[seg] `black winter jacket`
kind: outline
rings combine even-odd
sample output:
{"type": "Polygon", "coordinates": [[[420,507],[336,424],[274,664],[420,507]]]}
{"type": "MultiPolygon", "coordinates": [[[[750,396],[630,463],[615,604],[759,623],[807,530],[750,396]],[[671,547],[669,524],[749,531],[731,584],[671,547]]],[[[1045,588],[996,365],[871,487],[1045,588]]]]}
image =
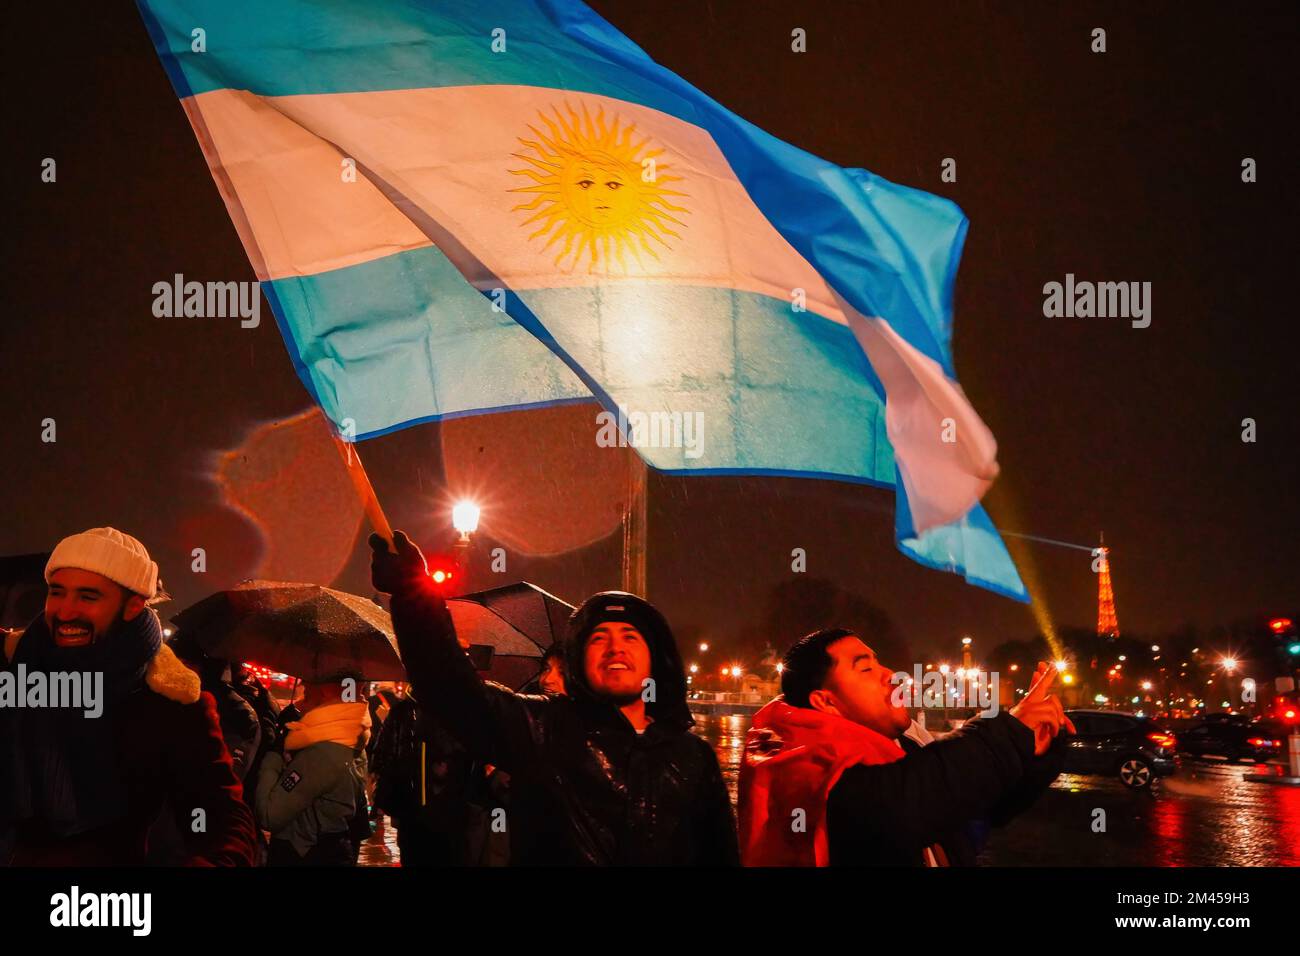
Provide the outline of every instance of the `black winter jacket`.
{"type": "Polygon", "coordinates": [[[513,864],[649,865],[736,865],[738,854],[733,813],[716,757],[707,743],[691,733],[682,674],[670,631],[659,636],[655,677],[663,701],[644,733],[639,735],[617,707],[585,695],[565,697],[516,694],[499,685],[483,681],[457,641],[444,600],[419,581],[407,581],[392,596],[392,617],[402,658],[419,700],[460,739],[470,753],[511,774],[511,801],[507,821],[513,864]]]}
{"type": "Polygon", "coordinates": [[[1060,735],[1042,758],[1034,756],[1034,735],[1024,724],[1005,712],[990,719],[976,719],[922,748],[910,741],[900,741],[908,752],[903,759],[880,765],[857,765],[846,770],[832,790],[827,805],[827,830],[831,865],[922,865],[925,849],[938,843],[951,865],[974,865],[979,848],[980,831],[990,825],[999,826],[1030,805],[1062,770],[1064,735],[1060,735]]]}

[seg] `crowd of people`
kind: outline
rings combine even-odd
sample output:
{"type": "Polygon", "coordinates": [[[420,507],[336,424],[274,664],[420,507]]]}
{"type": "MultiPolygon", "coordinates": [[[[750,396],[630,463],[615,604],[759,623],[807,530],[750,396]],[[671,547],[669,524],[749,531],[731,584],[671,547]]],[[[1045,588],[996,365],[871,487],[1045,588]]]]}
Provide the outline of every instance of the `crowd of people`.
{"type": "Polygon", "coordinates": [[[1051,688],[1056,669],[1040,665],[1030,690],[1016,706],[936,739],[892,701],[892,674],[858,633],[831,626],[797,639],[785,655],[780,695],[755,714],[742,758],[735,812],[713,749],[692,731],[685,670],[668,621],[645,599],[616,590],[592,595],[573,612],[564,638],[545,654],[537,677],[519,692],[484,679],[472,661],[418,547],[403,534],[371,539],[373,586],[386,595],[407,683],[369,686],[359,672],[314,675],[284,708],[241,664],[213,658],[183,629],[168,641],[152,604],[159,595],[158,567],[139,540],[110,528],[97,528],[59,541],[48,562],[46,608],[25,629],[5,633],[0,674],[103,674],[103,713],[95,718],[69,707],[20,706],[0,694],[0,865],[129,864],[349,866],[385,816],[395,826],[402,866],[589,865],[972,865],[989,831],[1029,805],[1059,772],[1064,736],[1073,730],[1051,688]]]}

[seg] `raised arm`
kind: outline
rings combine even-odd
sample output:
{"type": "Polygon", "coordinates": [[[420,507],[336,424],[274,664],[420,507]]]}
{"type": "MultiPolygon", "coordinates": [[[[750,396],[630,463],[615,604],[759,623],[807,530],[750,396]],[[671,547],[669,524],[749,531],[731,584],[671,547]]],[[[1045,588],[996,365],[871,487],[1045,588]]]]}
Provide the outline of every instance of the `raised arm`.
{"type": "Polygon", "coordinates": [[[380,536],[371,535],[373,586],[392,595],[391,611],[399,652],[421,707],[428,708],[474,756],[514,773],[537,756],[530,723],[530,706],[545,707],[544,699],[524,699],[501,686],[483,681],[460,645],[445,601],[436,591],[419,548],[401,531],[394,533],[395,554],[380,536]]]}

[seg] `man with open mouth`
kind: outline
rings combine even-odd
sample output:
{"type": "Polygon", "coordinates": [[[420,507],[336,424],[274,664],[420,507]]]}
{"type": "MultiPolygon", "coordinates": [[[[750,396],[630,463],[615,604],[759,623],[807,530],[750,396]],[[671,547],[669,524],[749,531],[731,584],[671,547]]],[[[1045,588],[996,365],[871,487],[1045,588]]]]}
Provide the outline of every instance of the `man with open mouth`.
{"type": "Polygon", "coordinates": [[[158,567],[138,540],[113,528],[96,528],[64,539],[54,550],[45,570],[48,593],[44,611],[23,632],[7,635],[0,665],[16,670],[103,675],[103,714],[91,720],[80,710],[61,708],[0,708],[0,864],[66,866],[142,864],[148,857],[150,829],[167,806],[184,838],[185,863],[196,865],[241,865],[253,863],[254,828],[223,740],[212,695],[201,692],[199,677],[183,665],[163,642],[159,617],[148,604],[158,598],[158,567]]]}
{"type": "Polygon", "coordinates": [[[417,695],[475,755],[511,774],[511,802],[505,822],[514,864],[647,865],[735,865],[738,855],[733,813],[717,760],[709,744],[689,731],[693,723],[687,704],[685,672],[670,627],[660,612],[642,598],[623,592],[603,592],[590,597],[571,616],[564,645],[566,694],[523,695],[481,679],[457,641],[452,620],[426,569],[422,553],[403,533],[394,534],[395,555],[381,537],[372,536],[374,587],[392,594],[392,616],[400,652],[417,695]]]}

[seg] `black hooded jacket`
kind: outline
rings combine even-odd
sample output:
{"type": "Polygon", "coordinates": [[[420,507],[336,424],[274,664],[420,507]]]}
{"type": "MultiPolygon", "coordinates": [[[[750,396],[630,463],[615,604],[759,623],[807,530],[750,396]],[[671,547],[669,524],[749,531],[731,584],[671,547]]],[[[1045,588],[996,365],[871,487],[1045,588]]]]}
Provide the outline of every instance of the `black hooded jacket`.
{"type": "Polygon", "coordinates": [[[660,613],[642,599],[615,591],[594,596],[573,614],[566,642],[569,696],[522,695],[481,679],[457,641],[445,603],[422,578],[409,578],[394,585],[392,616],[401,655],[418,698],[443,721],[471,753],[511,774],[511,802],[506,819],[514,864],[651,865],[736,865],[738,853],[733,813],[716,757],[707,743],[690,732],[693,721],[686,704],[684,671],[671,631],[660,613]],[[654,694],[646,709],[653,722],[639,735],[618,707],[591,694],[580,665],[586,638],[597,622],[613,619],[635,622],[651,647],[654,694]]]}

